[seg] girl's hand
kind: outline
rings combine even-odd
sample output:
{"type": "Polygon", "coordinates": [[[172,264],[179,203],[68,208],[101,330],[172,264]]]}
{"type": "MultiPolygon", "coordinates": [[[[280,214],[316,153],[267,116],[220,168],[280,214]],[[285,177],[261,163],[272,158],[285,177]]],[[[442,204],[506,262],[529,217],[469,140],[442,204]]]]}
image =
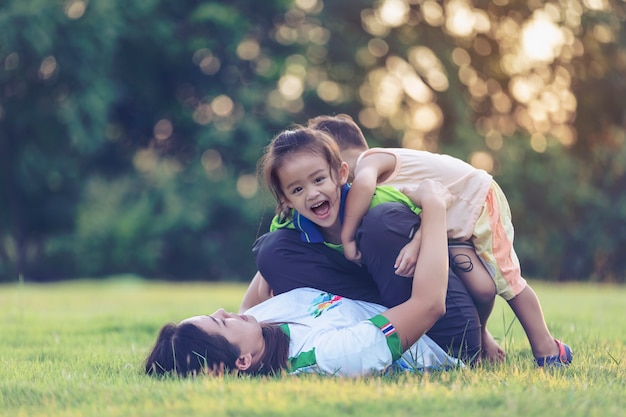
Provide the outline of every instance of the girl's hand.
{"type": "Polygon", "coordinates": [[[407,244],[403,247],[398,256],[394,265],[396,275],[409,278],[413,278],[416,264],[419,255],[421,236],[418,229],[416,236],[407,244]]]}
{"type": "Polygon", "coordinates": [[[356,241],[352,240],[344,243],[343,248],[345,258],[361,266],[361,254],[358,249],[356,241]]]}

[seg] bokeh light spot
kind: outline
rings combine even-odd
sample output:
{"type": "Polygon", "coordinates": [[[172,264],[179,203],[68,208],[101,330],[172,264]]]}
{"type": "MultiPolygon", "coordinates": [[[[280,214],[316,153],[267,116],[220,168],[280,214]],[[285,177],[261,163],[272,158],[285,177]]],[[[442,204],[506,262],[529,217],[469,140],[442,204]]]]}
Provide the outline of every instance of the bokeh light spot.
{"type": "Polygon", "coordinates": [[[255,176],[249,174],[245,174],[238,177],[236,184],[236,188],[239,194],[244,198],[248,199],[253,197],[257,193],[258,189],[258,182],[255,176]]]}

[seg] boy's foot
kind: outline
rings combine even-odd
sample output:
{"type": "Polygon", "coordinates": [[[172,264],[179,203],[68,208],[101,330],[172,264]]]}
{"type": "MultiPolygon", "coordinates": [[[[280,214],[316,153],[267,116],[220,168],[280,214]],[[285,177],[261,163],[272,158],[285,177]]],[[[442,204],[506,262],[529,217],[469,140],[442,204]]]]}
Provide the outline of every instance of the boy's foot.
{"type": "Polygon", "coordinates": [[[483,328],[481,332],[481,345],[482,343],[481,359],[488,362],[493,363],[500,363],[504,361],[506,357],[505,351],[503,350],[489,331],[483,328]]]}
{"type": "Polygon", "coordinates": [[[557,345],[559,352],[557,355],[542,357],[535,357],[535,361],[539,367],[565,367],[569,365],[572,361],[573,355],[572,351],[568,345],[556,339],[554,339],[557,345]]]}

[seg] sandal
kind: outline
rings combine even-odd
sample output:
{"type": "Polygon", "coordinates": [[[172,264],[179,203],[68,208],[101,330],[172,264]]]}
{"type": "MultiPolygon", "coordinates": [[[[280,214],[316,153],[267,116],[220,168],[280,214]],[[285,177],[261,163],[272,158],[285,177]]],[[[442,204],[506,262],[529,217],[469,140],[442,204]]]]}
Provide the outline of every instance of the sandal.
{"type": "Polygon", "coordinates": [[[559,349],[559,354],[557,355],[542,357],[535,357],[535,361],[539,367],[565,367],[569,365],[572,361],[573,355],[572,351],[568,345],[556,339],[554,339],[559,349]]]}

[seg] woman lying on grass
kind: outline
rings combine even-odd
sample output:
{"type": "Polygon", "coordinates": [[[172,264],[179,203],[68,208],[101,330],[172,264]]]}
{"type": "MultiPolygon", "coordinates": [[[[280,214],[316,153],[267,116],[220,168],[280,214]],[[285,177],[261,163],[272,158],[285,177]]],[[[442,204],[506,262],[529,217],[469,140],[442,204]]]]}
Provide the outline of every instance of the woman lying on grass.
{"type": "Polygon", "coordinates": [[[281,373],[315,372],[332,375],[359,376],[384,372],[394,366],[419,368],[443,367],[459,363],[423,334],[445,313],[445,305],[448,276],[448,249],[446,231],[446,210],[451,198],[447,190],[438,183],[425,180],[414,194],[422,211],[420,254],[414,271],[411,296],[408,300],[390,309],[373,303],[353,300],[311,289],[297,289],[274,297],[248,310],[245,315],[233,314],[220,310],[209,316],[195,316],[176,324],[167,324],[161,330],[156,342],[145,363],[145,373],[152,375],[172,374],[184,376],[215,372],[261,375],[281,373]]]}

